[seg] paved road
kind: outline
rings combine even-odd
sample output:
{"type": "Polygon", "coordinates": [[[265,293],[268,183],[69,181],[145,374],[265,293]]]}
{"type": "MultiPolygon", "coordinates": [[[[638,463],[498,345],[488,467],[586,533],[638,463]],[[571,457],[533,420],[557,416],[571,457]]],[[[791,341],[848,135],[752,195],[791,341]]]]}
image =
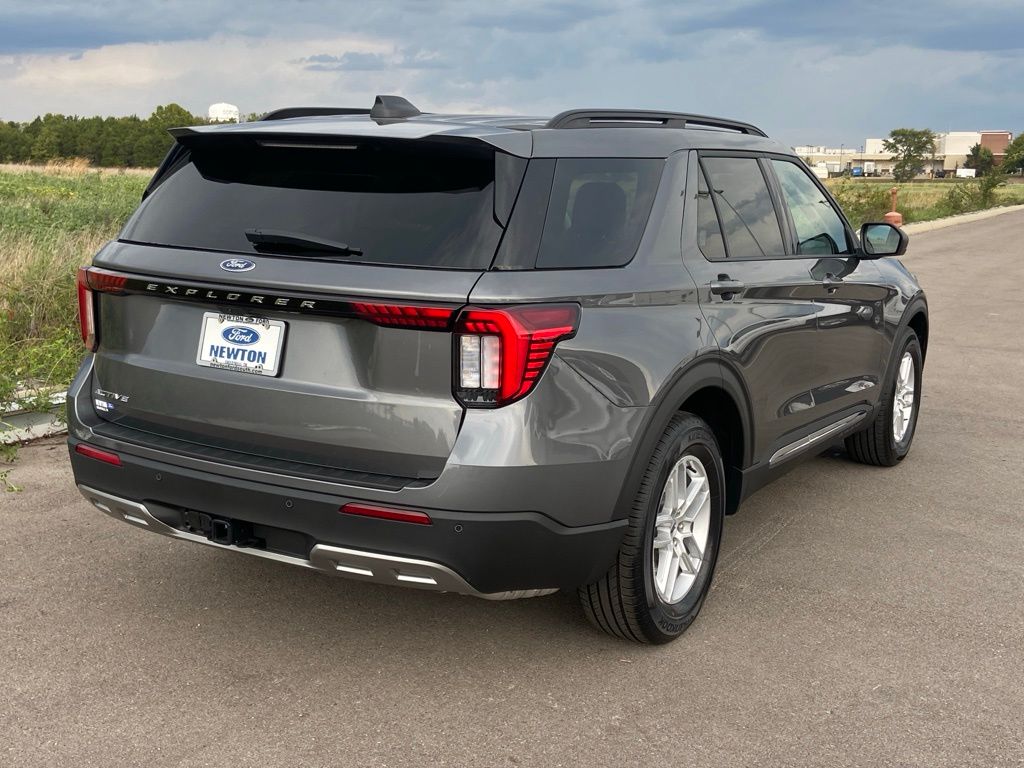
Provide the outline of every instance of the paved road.
{"type": "Polygon", "coordinates": [[[1024,212],[916,236],[908,262],[930,291],[933,324],[922,415],[912,456],[896,470],[867,469],[833,455],[814,459],[755,497],[727,524],[724,551],[713,591],[697,624],[669,648],[636,648],[591,631],[569,595],[506,604],[369,586],[163,539],[117,523],[91,510],[73,489],[62,444],[26,448],[11,476],[25,491],[0,497],[0,766],[414,766],[847,765],[998,766],[1024,763],[1024,416],[1024,350],[1019,293],[1024,281],[1024,212]]]}

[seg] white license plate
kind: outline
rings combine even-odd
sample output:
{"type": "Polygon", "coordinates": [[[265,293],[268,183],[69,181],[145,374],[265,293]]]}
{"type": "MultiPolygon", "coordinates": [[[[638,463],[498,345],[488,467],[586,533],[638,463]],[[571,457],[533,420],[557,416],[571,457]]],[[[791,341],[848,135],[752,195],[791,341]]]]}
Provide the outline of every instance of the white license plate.
{"type": "Polygon", "coordinates": [[[196,363],[197,365],[237,371],[256,375],[277,376],[287,324],[281,321],[249,316],[206,312],[203,317],[196,363]]]}

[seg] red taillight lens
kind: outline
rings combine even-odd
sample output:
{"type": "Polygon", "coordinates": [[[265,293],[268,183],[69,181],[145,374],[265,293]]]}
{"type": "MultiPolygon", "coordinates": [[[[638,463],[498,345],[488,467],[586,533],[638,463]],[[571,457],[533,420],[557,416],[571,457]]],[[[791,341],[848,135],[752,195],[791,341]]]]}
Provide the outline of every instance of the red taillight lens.
{"type": "Polygon", "coordinates": [[[95,320],[93,294],[88,284],[88,268],[80,266],[77,277],[77,286],[80,332],[84,344],[89,351],[94,351],[96,347],[95,320]]]}
{"type": "Polygon", "coordinates": [[[579,325],[580,307],[576,304],[518,306],[503,309],[465,308],[456,320],[456,355],[458,362],[455,385],[456,393],[463,404],[482,407],[506,405],[528,394],[539,379],[550,358],[557,343],[574,335],[579,325]]]}
{"type": "Polygon", "coordinates": [[[75,446],[75,452],[81,455],[106,463],[120,467],[122,464],[118,455],[83,443],[80,443],[75,446]]]}
{"type": "Polygon", "coordinates": [[[127,282],[127,276],[92,267],[80,267],[77,276],[77,285],[80,331],[83,342],[89,351],[95,351],[97,344],[96,307],[94,291],[109,293],[117,293],[124,289],[127,282]]]}
{"type": "Polygon", "coordinates": [[[110,293],[118,293],[122,291],[127,283],[128,276],[112,272],[96,267],[87,268],[88,283],[90,288],[95,291],[110,293]]]}
{"type": "Polygon", "coordinates": [[[446,330],[450,325],[454,312],[452,308],[415,305],[409,305],[353,302],[352,307],[358,317],[381,326],[446,330]]]}
{"type": "Polygon", "coordinates": [[[431,525],[431,519],[427,514],[419,511],[389,508],[354,502],[345,504],[338,511],[342,513],[388,520],[426,525],[431,525]]]}

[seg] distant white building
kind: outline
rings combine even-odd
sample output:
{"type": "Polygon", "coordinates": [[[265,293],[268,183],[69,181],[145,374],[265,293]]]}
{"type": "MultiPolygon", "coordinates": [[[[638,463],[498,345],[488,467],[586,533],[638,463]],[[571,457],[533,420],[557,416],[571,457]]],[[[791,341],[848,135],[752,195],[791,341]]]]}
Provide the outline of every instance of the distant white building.
{"type": "Polygon", "coordinates": [[[237,106],[227,103],[216,103],[209,106],[208,111],[208,119],[217,122],[239,122],[240,115],[240,111],[237,106]]]}
{"type": "MultiPolygon", "coordinates": [[[[887,176],[892,174],[897,158],[884,149],[884,138],[866,138],[863,147],[800,146],[793,148],[817,174],[821,168],[831,175],[847,171],[857,175],[887,176]]],[[[926,159],[924,165],[924,173],[949,172],[963,167],[972,147],[977,144],[992,151],[997,163],[1003,159],[1007,146],[1014,136],[1009,131],[958,131],[937,133],[932,156],[926,159]]]]}

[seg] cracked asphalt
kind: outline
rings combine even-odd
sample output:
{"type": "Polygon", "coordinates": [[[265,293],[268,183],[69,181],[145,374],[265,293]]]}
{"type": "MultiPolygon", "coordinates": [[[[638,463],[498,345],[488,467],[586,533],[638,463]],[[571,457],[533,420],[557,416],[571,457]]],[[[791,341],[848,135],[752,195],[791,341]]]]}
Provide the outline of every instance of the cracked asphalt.
{"type": "Polygon", "coordinates": [[[932,324],[921,417],[912,455],[892,471],[855,465],[835,450],[806,463],[755,496],[726,524],[724,548],[713,590],[698,621],[680,641],[662,648],[638,647],[604,637],[586,624],[572,595],[502,603],[363,584],[157,537],[116,522],[91,509],[74,488],[63,442],[53,440],[23,448],[9,478],[24,490],[0,496],[0,766],[628,766],[646,764],[720,766],[1007,766],[1024,764],[1024,343],[1018,287],[1024,283],[1024,211],[915,236],[906,262],[929,291],[932,324]]]}

